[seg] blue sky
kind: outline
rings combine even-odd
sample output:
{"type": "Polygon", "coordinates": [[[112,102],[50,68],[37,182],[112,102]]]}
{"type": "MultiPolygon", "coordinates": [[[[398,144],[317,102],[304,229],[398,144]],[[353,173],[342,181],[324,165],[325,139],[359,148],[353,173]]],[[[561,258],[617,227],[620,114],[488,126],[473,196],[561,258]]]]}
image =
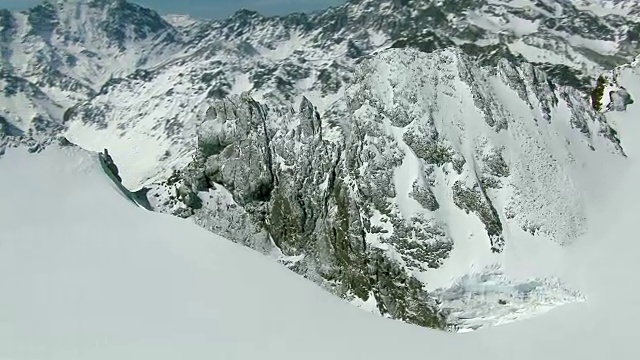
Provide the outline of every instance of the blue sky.
{"type": "MultiPolygon", "coordinates": [[[[205,18],[224,18],[241,8],[246,8],[258,11],[266,15],[284,14],[297,11],[311,11],[325,8],[329,6],[343,3],[347,0],[230,0],[134,0],[132,1],[154,9],[161,13],[165,14],[169,13],[176,14],[189,14],[196,17],[205,18]]],[[[0,0],[0,8],[8,8],[14,10],[21,10],[42,2],[39,0],[0,0]]]]}

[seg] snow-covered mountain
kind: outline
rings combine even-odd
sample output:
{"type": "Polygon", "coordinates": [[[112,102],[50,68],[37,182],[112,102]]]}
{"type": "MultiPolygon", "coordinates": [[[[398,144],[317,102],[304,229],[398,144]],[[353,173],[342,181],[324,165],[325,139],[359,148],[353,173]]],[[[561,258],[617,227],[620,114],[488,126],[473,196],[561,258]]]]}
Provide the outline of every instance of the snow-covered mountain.
{"type": "Polygon", "coordinates": [[[613,14],[631,17],[636,20],[637,20],[640,15],[640,2],[637,0],[579,0],[575,1],[577,8],[591,11],[598,15],[604,15],[613,14]]]}
{"type": "MultiPolygon", "coordinates": [[[[625,157],[614,131],[603,116],[573,88],[552,85],[544,73],[530,65],[515,66],[504,59],[492,70],[474,67],[473,60],[459,50],[446,49],[427,54],[415,50],[393,49],[363,61],[343,97],[320,116],[305,98],[298,111],[265,108],[247,95],[227,98],[212,105],[199,129],[197,151],[188,167],[164,185],[149,192],[156,207],[183,216],[193,216],[205,227],[267,253],[279,251],[286,265],[356,303],[364,302],[380,313],[424,325],[436,326],[430,313],[439,311],[439,303],[419,289],[440,290],[435,287],[442,276],[464,276],[468,268],[439,271],[456,260],[456,246],[466,248],[476,266],[489,266],[513,256],[499,254],[517,244],[545,240],[562,247],[588,232],[584,202],[588,192],[583,180],[585,166],[594,169],[604,156],[625,157]],[[251,234],[228,226],[237,220],[260,224],[251,234]],[[487,264],[476,263],[484,257],[487,264]]],[[[545,302],[579,301],[580,297],[555,282],[539,284],[536,278],[522,281],[531,282],[545,302]]],[[[528,285],[504,284],[504,293],[492,295],[508,297],[509,289],[528,285]]],[[[515,298],[509,306],[521,306],[515,298]]]]}
{"type": "Polygon", "coordinates": [[[501,1],[355,0],[319,13],[268,17],[244,9],[223,21],[203,21],[177,16],[164,16],[122,0],[67,1],[48,2],[22,13],[0,12],[0,90],[0,148],[26,143],[37,153],[54,134],[95,152],[107,148],[126,187],[146,193],[153,209],[189,218],[213,232],[267,254],[334,293],[371,312],[425,326],[472,329],[531,316],[557,306],[587,299],[552,271],[567,247],[591,233],[588,203],[603,189],[593,183],[602,162],[624,162],[627,154],[620,132],[605,113],[634,105],[634,93],[621,77],[621,72],[636,71],[640,25],[633,1],[501,1]]]}
{"type": "Polygon", "coordinates": [[[58,2],[46,2],[24,12],[0,11],[0,59],[2,98],[0,116],[6,118],[22,131],[40,131],[51,126],[42,124],[62,124],[65,112],[76,104],[96,96],[103,84],[112,78],[126,75],[143,66],[152,66],[181,48],[180,33],[153,11],[125,1],[107,0],[65,0],[58,2]]]}
{"type": "MultiPolygon", "coordinates": [[[[430,356],[449,359],[558,359],[575,358],[593,360],[606,358],[627,359],[636,355],[637,324],[640,320],[640,312],[636,303],[640,288],[632,276],[638,272],[636,239],[640,173],[638,164],[640,123],[626,113],[615,113],[611,120],[619,123],[624,145],[629,151],[629,159],[618,163],[606,163],[594,179],[612,186],[605,201],[597,201],[598,219],[590,236],[566,250],[562,274],[588,296],[588,303],[567,306],[537,319],[464,334],[448,334],[371,316],[338,300],[259,254],[215,236],[187,221],[143,210],[128,199],[130,195],[107,177],[97,154],[66,146],[51,145],[38,154],[30,154],[24,149],[9,149],[0,161],[0,188],[5,189],[0,207],[0,358],[65,360],[88,359],[276,359],[382,359],[430,356]]],[[[629,70],[622,75],[625,82],[639,76],[629,70]]]]}
{"type": "Polygon", "coordinates": [[[269,18],[244,10],[223,21],[175,21],[176,17],[161,17],[152,11],[121,1],[67,1],[42,5],[23,13],[3,12],[1,23],[4,35],[2,63],[4,98],[2,115],[23,131],[52,127],[37,124],[55,124],[67,119],[71,139],[95,150],[107,145],[112,148],[123,147],[138,161],[122,161],[127,173],[127,185],[138,186],[167,177],[172,169],[183,166],[198,123],[198,116],[209,100],[249,91],[256,100],[286,106],[299,103],[301,95],[306,96],[321,112],[340,97],[361,60],[388,47],[402,48],[411,47],[428,51],[455,45],[484,65],[493,66],[501,59],[532,63],[545,70],[553,82],[589,91],[602,71],[630,61],[638,54],[639,24],[633,17],[617,14],[601,16],[570,1],[507,2],[487,1],[356,1],[312,15],[300,14],[269,18]],[[99,143],[94,142],[96,129],[101,130],[99,143]]]}

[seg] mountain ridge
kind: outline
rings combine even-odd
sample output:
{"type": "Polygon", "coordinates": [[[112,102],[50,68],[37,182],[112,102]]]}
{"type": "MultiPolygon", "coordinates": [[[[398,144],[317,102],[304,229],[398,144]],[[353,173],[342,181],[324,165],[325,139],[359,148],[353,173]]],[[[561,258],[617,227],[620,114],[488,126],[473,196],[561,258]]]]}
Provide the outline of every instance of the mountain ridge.
{"type": "Polygon", "coordinates": [[[619,64],[632,64],[638,53],[634,14],[598,16],[565,0],[552,2],[356,1],[318,13],[268,17],[243,9],[224,21],[196,21],[175,27],[153,12],[120,0],[87,4],[71,1],[47,4],[13,16],[16,26],[1,25],[0,35],[14,30],[19,42],[3,42],[0,111],[0,131],[36,138],[27,141],[37,152],[37,140],[60,135],[94,152],[108,148],[128,189],[144,188],[156,210],[190,218],[205,228],[271,256],[334,293],[374,313],[429,327],[471,329],[519,318],[519,313],[544,311],[534,301],[532,293],[551,307],[585,300],[559,280],[534,272],[516,281],[510,276],[512,256],[527,257],[522,248],[552,247],[554,254],[589,230],[583,201],[590,190],[585,179],[598,160],[625,157],[617,132],[601,112],[626,109],[632,98],[613,75],[596,81],[603,74],[616,73],[619,64]],[[500,284],[476,304],[472,315],[450,294],[471,285],[464,277],[500,284]],[[503,297],[513,297],[493,321],[492,303],[503,297]],[[52,20],[36,30],[27,22],[30,15],[52,20]],[[72,14],[91,14],[92,23],[83,29],[72,14]],[[125,32],[112,31],[128,19],[132,20],[125,32]],[[60,60],[69,54],[78,57],[76,65],[60,60]]]}
{"type": "MultiPolygon", "coordinates": [[[[447,314],[461,309],[443,309],[431,294],[420,300],[412,290],[428,286],[430,276],[450,259],[450,254],[466,235],[451,229],[465,223],[473,234],[477,255],[498,262],[506,245],[527,238],[545,238],[561,246],[569,244],[586,232],[586,216],[583,211],[580,178],[571,171],[592,162],[590,153],[596,151],[613,156],[626,156],[606,119],[572,88],[552,87],[542,72],[531,67],[518,68],[505,60],[499,63],[497,75],[487,68],[476,69],[471,59],[460,50],[446,49],[427,54],[415,50],[390,49],[364,61],[354,75],[354,81],[343,97],[320,116],[305,97],[299,111],[262,106],[247,94],[214,101],[197,130],[198,142],[194,160],[170,181],[149,191],[156,207],[180,216],[196,218],[196,222],[228,238],[276,257],[295,271],[356,303],[377,304],[371,311],[423,325],[435,326],[429,312],[447,314]],[[260,225],[252,231],[225,228],[233,219],[260,225]],[[428,304],[433,300],[426,314],[415,304],[428,304]],[[456,106],[460,115],[444,110],[456,106]],[[413,285],[392,287],[393,281],[413,285]],[[398,305],[397,298],[410,302],[398,305]]],[[[580,297],[556,283],[548,288],[540,284],[538,296],[554,301],[579,301],[580,297]],[[556,291],[569,297],[554,300],[556,291]]]]}

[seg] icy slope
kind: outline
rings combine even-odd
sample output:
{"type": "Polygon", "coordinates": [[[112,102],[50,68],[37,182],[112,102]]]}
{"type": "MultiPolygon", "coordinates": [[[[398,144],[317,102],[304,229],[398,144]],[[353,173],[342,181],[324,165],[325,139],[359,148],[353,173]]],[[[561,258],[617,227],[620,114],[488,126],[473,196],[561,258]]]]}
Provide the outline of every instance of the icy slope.
{"type": "Polygon", "coordinates": [[[627,279],[638,271],[635,235],[639,196],[636,185],[640,180],[639,147],[631,145],[640,138],[640,124],[622,115],[619,130],[628,141],[630,157],[625,164],[612,164],[610,170],[622,165],[631,170],[623,174],[604,174],[599,180],[614,181],[617,190],[595,211],[600,219],[597,230],[579,246],[570,247],[564,272],[590,296],[589,303],[562,308],[538,319],[462,335],[441,333],[367,315],[345,304],[265,258],[184,221],[140,209],[123,197],[103,172],[94,155],[76,149],[52,146],[40,154],[29,154],[23,149],[10,149],[0,161],[0,188],[7,189],[0,204],[0,353],[2,359],[195,359],[382,359],[425,356],[452,359],[574,359],[631,358],[638,351],[635,341],[640,313],[634,301],[640,293],[638,283],[627,279]]]}

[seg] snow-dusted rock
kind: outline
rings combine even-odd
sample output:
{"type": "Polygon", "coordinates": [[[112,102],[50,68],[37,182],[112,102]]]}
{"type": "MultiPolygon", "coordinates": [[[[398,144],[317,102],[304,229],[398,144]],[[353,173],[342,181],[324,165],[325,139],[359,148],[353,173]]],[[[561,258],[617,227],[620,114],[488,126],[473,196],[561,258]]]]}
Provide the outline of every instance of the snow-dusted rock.
{"type": "MultiPolygon", "coordinates": [[[[454,317],[449,324],[444,317],[461,309],[442,309],[437,296],[427,292],[423,276],[446,264],[451,252],[462,239],[452,229],[463,223],[473,223],[471,232],[487,251],[497,255],[524,233],[560,244],[568,244],[587,231],[582,197],[572,172],[595,150],[623,157],[624,153],[605,118],[571,88],[553,85],[543,73],[530,66],[501,61],[496,68],[477,67],[472,58],[455,48],[426,53],[415,50],[390,49],[362,62],[344,96],[321,116],[307,98],[302,99],[298,112],[286,107],[269,107],[244,94],[213,102],[197,131],[198,143],[194,160],[179,177],[192,194],[216,192],[222,186],[229,194],[226,200],[242,211],[254,234],[266,231],[274,243],[269,247],[265,241],[256,243],[260,251],[275,254],[289,267],[350,301],[375,303],[379,313],[425,326],[458,326],[454,317]]],[[[208,217],[207,205],[189,210],[198,221],[211,229],[237,212],[208,217]]],[[[246,244],[246,230],[224,232],[227,237],[246,244]]]]}
{"type": "MultiPolygon", "coordinates": [[[[580,172],[602,154],[625,156],[616,132],[601,112],[624,109],[634,97],[619,85],[600,89],[596,78],[639,55],[640,27],[628,1],[616,2],[615,8],[632,10],[604,15],[594,12],[593,1],[437,1],[355,0],[319,13],[266,17],[246,9],[221,22],[158,16],[155,12],[122,0],[46,2],[23,13],[0,12],[0,148],[26,142],[34,152],[53,135],[64,133],[71,141],[96,152],[109,149],[110,164],[117,164],[124,186],[147,189],[151,207],[191,219],[203,227],[279,259],[285,265],[343,297],[375,312],[425,326],[459,325],[460,303],[445,297],[459,289],[433,291],[431,280],[454,260],[456,251],[470,246],[493,261],[524,239],[566,245],[587,231],[580,172]]],[[[517,318],[517,308],[508,307],[497,317],[517,318]]]]}

